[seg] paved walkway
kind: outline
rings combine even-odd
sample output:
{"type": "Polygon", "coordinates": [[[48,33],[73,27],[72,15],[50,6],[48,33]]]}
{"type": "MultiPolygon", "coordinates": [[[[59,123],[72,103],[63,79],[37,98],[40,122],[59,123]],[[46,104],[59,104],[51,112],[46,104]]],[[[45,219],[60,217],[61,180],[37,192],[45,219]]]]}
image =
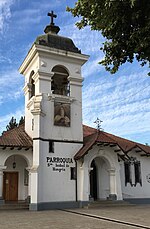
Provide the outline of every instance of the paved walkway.
{"type": "MultiPolygon", "coordinates": [[[[0,210],[0,229],[4,229],[8,228],[15,229],[50,229],[107,229],[121,229],[138,228],[136,227],[129,226],[113,223],[115,222],[108,222],[103,220],[95,219],[84,216],[82,216],[67,212],[59,210],[55,210],[35,212],[30,212],[26,210],[8,210],[6,211],[0,210]]],[[[120,220],[144,225],[150,228],[150,205],[136,206],[107,207],[96,209],[73,209],[73,211],[96,215],[120,220]]]]}

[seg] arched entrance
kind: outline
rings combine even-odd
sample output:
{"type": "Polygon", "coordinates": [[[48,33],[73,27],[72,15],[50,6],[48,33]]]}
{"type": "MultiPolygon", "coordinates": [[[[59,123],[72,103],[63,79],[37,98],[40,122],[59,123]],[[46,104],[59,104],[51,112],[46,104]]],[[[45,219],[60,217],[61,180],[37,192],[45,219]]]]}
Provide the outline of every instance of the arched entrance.
{"type": "Polygon", "coordinates": [[[28,172],[26,169],[28,166],[26,160],[21,156],[17,155],[13,155],[9,157],[8,157],[5,163],[6,169],[4,172],[3,181],[3,196],[4,200],[9,201],[13,201],[24,200],[27,198],[28,194],[28,172]]]}
{"type": "Polygon", "coordinates": [[[95,160],[93,160],[91,164],[92,170],[90,172],[90,198],[96,200],[97,198],[97,169],[95,164],[95,160]]]}
{"type": "Polygon", "coordinates": [[[97,157],[93,159],[91,163],[90,180],[90,198],[94,200],[103,199],[105,199],[104,200],[109,198],[110,190],[110,183],[109,168],[109,164],[105,158],[99,157],[97,157]]]}

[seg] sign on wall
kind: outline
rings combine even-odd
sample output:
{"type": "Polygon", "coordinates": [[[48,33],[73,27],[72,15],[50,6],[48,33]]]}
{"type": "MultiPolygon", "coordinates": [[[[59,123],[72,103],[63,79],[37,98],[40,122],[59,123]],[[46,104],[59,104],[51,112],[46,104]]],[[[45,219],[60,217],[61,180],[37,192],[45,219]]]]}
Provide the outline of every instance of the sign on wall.
{"type": "Polygon", "coordinates": [[[67,168],[71,167],[69,166],[73,164],[73,160],[72,158],[58,157],[46,157],[47,162],[47,166],[52,168],[52,171],[57,172],[62,172],[66,171],[66,167],[67,168]]]}

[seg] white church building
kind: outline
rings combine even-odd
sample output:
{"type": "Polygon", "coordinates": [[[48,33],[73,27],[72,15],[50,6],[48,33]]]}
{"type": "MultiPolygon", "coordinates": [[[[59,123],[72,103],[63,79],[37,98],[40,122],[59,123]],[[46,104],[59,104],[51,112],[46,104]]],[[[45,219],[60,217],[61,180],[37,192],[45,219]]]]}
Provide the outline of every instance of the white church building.
{"type": "Polygon", "coordinates": [[[20,73],[24,75],[25,79],[24,91],[25,95],[25,123],[11,130],[5,132],[0,138],[0,204],[2,205],[9,201],[29,201],[29,210],[37,210],[65,208],[81,207],[95,200],[126,200],[137,203],[150,203],[150,147],[148,146],[121,138],[97,129],[82,125],[82,88],[83,78],[81,74],[81,68],[90,56],[82,54],[80,50],[76,47],[71,39],[64,37],[58,35],[59,27],[54,24],[53,19],[54,16],[53,11],[49,14],[51,17],[51,24],[44,29],[45,34],[38,37],[32,46],[19,69],[20,73]]]}

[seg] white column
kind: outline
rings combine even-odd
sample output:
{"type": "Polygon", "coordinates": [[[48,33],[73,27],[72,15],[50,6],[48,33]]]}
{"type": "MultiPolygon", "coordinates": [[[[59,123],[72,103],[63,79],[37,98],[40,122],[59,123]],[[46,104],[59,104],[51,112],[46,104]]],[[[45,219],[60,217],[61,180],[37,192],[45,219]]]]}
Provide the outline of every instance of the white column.
{"type": "Polygon", "coordinates": [[[6,166],[0,166],[0,204],[4,203],[3,196],[3,170],[7,169],[6,168],[6,166]]]}
{"type": "Polygon", "coordinates": [[[116,173],[115,169],[111,169],[109,170],[110,184],[110,190],[109,199],[114,200],[118,199],[117,198],[116,185],[116,173]]]}
{"type": "Polygon", "coordinates": [[[82,199],[84,201],[89,201],[89,177],[88,168],[86,164],[84,162],[82,168],[83,181],[83,185],[82,188],[83,186],[82,199]]]}
{"type": "Polygon", "coordinates": [[[31,184],[30,189],[31,199],[30,206],[30,210],[37,210],[38,198],[38,170],[37,172],[38,166],[33,166],[30,171],[31,175],[30,176],[31,179],[30,184],[31,184]]]}
{"type": "Polygon", "coordinates": [[[32,168],[28,167],[26,169],[28,172],[28,197],[30,200],[31,194],[31,169],[32,168]]]}
{"type": "Polygon", "coordinates": [[[121,171],[120,173],[121,167],[121,162],[119,166],[118,164],[118,168],[116,168],[116,178],[117,184],[116,182],[117,194],[117,200],[123,200],[122,194],[122,190],[121,175],[121,171]]]}
{"type": "Polygon", "coordinates": [[[89,168],[88,171],[88,181],[89,179],[88,186],[88,190],[89,196],[89,200],[93,200],[91,201],[95,200],[90,196],[90,184],[91,186],[90,179],[90,174],[93,169],[94,168],[89,168]]]}
{"type": "Polygon", "coordinates": [[[84,176],[83,172],[82,161],[77,161],[77,181],[78,195],[77,194],[78,198],[78,201],[83,201],[83,178],[84,180],[83,176],[84,176]]]}

